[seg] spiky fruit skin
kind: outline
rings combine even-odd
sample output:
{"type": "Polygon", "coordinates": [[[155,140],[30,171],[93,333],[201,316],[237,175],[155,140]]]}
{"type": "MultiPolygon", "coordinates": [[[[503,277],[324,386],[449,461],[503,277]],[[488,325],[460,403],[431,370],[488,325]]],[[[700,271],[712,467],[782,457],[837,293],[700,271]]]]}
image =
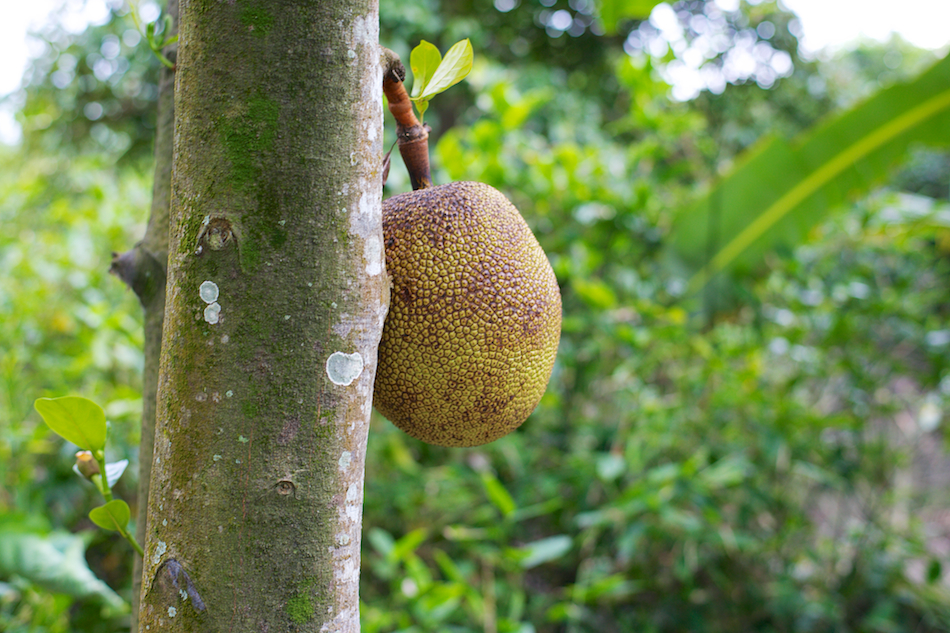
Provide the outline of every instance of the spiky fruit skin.
{"type": "Polygon", "coordinates": [[[520,426],[539,403],[551,374],[560,337],[561,299],[556,279],[544,252],[517,209],[499,191],[482,183],[456,182],[394,196],[383,203],[383,225],[387,271],[392,279],[391,302],[379,349],[373,406],[405,433],[430,444],[457,447],[481,445],[502,437],[520,426]]]}

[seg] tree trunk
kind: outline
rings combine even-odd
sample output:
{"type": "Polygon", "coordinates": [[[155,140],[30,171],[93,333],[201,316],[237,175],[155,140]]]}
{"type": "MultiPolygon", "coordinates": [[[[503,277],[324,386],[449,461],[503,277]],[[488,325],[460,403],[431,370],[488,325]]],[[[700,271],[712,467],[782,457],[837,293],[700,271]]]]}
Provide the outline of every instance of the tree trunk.
{"type": "MultiPolygon", "coordinates": [[[[154,437],[156,400],[165,300],[165,290],[167,267],[174,124],[174,71],[163,66],[159,76],[154,156],[155,164],[152,201],[147,228],[143,239],[129,251],[113,258],[111,270],[135,291],[143,307],[144,357],[142,395],[143,405],[139,457],[139,474],[137,496],[136,537],[139,543],[145,542],[147,505],[154,437]]],[[[132,583],[132,610],[131,633],[136,633],[142,569],[142,559],[135,555],[132,583]]],[[[178,0],[168,0],[166,11],[172,20],[172,31],[164,36],[169,37],[176,31],[178,19],[178,0]]],[[[174,63],[177,45],[173,44],[162,52],[174,63]]]]}
{"type": "Polygon", "coordinates": [[[377,0],[289,0],[285,2],[182,0],[177,67],[176,130],[167,293],[139,626],[139,631],[359,631],[358,589],[364,460],[378,345],[388,302],[381,225],[382,105],[377,0]]]}

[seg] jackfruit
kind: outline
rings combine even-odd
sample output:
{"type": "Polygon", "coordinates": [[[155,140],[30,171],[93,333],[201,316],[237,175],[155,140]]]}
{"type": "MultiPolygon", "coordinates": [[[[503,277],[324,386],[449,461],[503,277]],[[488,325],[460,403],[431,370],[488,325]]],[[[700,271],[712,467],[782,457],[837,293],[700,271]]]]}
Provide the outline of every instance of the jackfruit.
{"type": "Polygon", "coordinates": [[[387,272],[392,279],[391,302],[379,349],[373,404],[382,415],[411,436],[431,444],[458,447],[481,445],[493,441],[518,428],[536,407],[550,378],[560,337],[561,300],[556,278],[542,249],[516,207],[502,194],[485,183],[456,182],[393,196],[383,203],[383,226],[387,272]]]}

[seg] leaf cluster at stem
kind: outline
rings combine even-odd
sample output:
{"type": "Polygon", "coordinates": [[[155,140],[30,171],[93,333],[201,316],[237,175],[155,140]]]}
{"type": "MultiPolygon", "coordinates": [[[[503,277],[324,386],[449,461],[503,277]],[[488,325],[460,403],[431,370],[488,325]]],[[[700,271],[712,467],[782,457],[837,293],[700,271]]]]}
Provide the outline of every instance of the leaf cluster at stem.
{"type": "Polygon", "coordinates": [[[436,46],[424,40],[411,51],[410,64],[414,78],[413,89],[410,97],[418,110],[421,121],[432,97],[444,91],[463,80],[471,72],[473,64],[473,50],[469,39],[465,39],[452,46],[443,58],[436,46]]]}
{"type": "Polygon", "coordinates": [[[130,518],[130,509],[125,501],[114,499],[111,490],[110,471],[121,473],[125,466],[120,464],[118,470],[104,460],[108,426],[104,411],[98,404],[86,398],[75,396],[66,396],[58,398],[38,398],[33,406],[53,432],[82,449],[77,455],[77,472],[91,481],[102,495],[106,503],[90,511],[89,517],[99,527],[120,533],[140,555],[144,555],[143,549],[128,529],[130,518]]]}

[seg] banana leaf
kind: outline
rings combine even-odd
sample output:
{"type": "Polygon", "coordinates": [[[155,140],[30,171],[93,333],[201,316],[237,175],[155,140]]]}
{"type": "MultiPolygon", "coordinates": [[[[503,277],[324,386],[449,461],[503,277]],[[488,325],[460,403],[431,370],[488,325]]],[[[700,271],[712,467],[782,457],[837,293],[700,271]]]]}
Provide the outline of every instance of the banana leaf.
{"type": "Polygon", "coordinates": [[[915,144],[950,146],[950,55],[913,80],[883,89],[859,105],[822,123],[791,141],[775,137],[767,138],[740,158],[732,172],[723,177],[703,198],[676,218],[671,233],[670,251],[686,270],[690,295],[701,290],[720,273],[735,281],[756,270],[766,253],[788,251],[805,237],[810,229],[836,207],[878,185],[915,144]]]}

